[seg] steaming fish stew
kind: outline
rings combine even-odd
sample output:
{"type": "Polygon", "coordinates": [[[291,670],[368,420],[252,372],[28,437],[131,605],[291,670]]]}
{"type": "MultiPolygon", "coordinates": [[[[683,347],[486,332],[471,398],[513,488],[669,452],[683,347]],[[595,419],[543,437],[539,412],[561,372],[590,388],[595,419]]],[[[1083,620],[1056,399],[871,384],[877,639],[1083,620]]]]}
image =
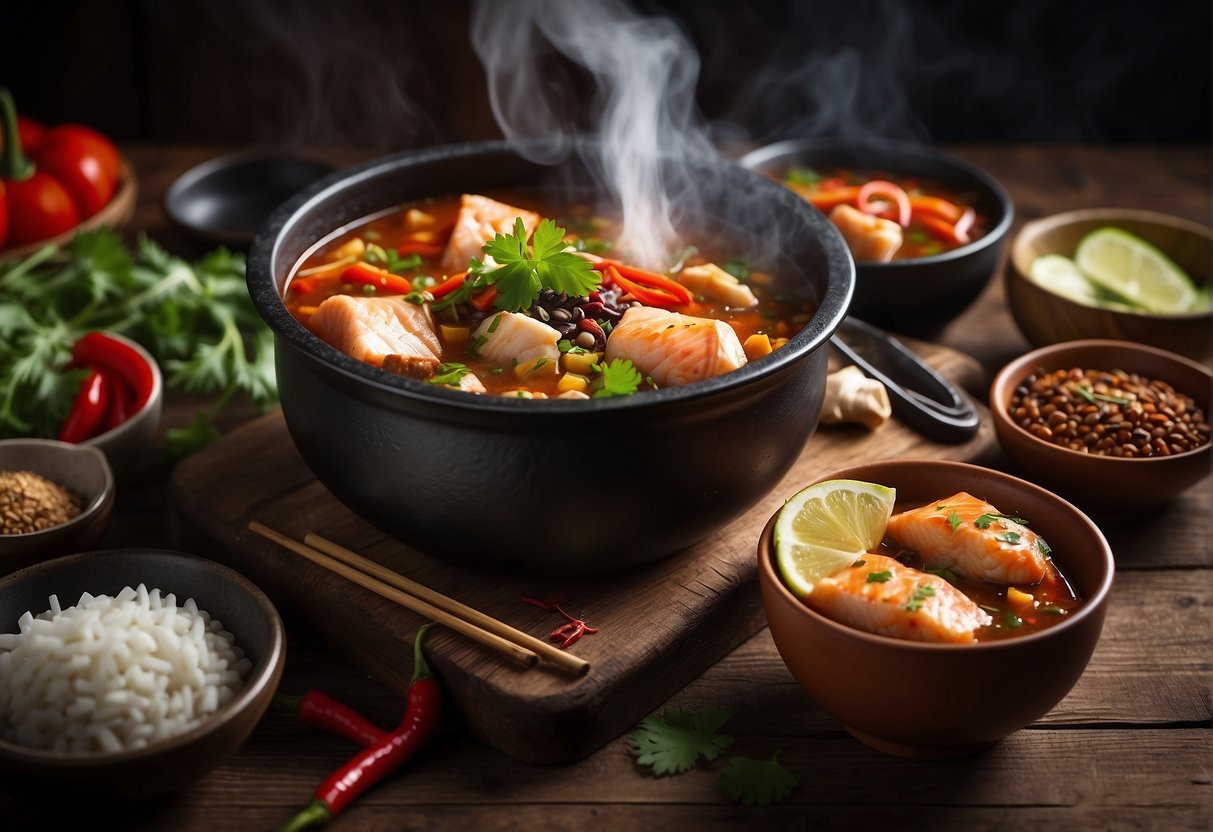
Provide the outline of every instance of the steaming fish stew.
{"type": "Polygon", "coordinates": [[[858,262],[889,262],[937,255],[960,247],[981,238],[989,229],[989,218],[977,212],[971,195],[956,192],[941,184],[879,171],[844,169],[821,171],[803,167],[792,167],[783,172],[781,179],[786,185],[825,213],[840,231],[858,262]]]}
{"type": "Polygon", "coordinates": [[[620,237],[622,224],[583,205],[556,205],[517,193],[491,196],[471,194],[420,201],[361,221],[322,241],[298,263],[285,289],[285,304],[295,318],[321,338],[348,355],[392,373],[475,394],[574,399],[619,396],[693,382],[726,373],[779,349],[809,320],[815,309],[810,287],[790,288],[776,274],[740,261],[719,239],[692,240],[660,268],[642,268],[630,260],[620,237]]]}

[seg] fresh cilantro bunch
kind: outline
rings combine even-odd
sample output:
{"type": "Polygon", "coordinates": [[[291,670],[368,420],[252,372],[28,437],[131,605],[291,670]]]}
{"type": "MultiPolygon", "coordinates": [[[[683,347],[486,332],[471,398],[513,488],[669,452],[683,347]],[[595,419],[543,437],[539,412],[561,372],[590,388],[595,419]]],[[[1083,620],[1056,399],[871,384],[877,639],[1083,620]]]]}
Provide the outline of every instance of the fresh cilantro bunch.
{"type": "Polygon", "coordinates": [[[498,264],[496,269],[482,271],[485,281],[497,290],[496,307],[506,311],[517,312],[529,309],[544,288],[573,297],[586,296],[600,286],[600,276],[585,259],[565,250],[568,245],[564,239],[566,231],[549,219],[542,220],[536,228],[528,245],[526,228],[521,218],[516,218],[513,234],[498,234],[482,248],[498,264]]]}
{"type": "Polygon", "coordinates": [[[215,436],[209,418],[235,394],[246,393],[258,406],[267,407],[277,400],[271,334],[253,308],[246,289],[243,256],[219,248],[193,264],[173,256],[142,234],[132,250],[117,235],[103,229],[78,233],[65,247],[47,245],[23,260],[0,261],[0,438],[15,436],[54,436],[68,412],[80,381],[80,373],[66,371],[73,343],[88,331],[100,330],[121,333],[143,344],[161,364],[168,386],[191,393],[217,397],[213,407],[201,414],[190,429],[177,435],[174,451],[182,454],[215,436]]]}
{"type": "MultiPolygon", "coordinates": [[[[732,713],[724,708],[706,705],[698,711],[679,708],[667,708],[664,712],[646,717],[630,739],[637,765],[650,767],[655,776],[676,775],[692,770],[701,758],[711,762],[733,743],[733,736],[719,732],[732,713]]],[[[749,805],[763,806],[786,799],[800,781],[800,776],[785,769],[779,761],[778,752],[767,761],[740,756],[730,756],[716,785],[730,799],[749,805]]]]}

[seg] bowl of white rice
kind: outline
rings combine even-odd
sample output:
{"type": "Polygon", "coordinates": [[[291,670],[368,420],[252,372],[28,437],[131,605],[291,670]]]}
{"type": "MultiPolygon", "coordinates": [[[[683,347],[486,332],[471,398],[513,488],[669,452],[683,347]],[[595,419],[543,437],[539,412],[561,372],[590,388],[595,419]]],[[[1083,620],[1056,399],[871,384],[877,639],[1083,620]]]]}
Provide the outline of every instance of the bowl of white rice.
{"type": "Polygon", "coordinates": [[[282,671],[286,646],[280,617],[269,599],[242,575],[211,560],[161,549],[93,551],[43,562],[0,579],[0,773],[37,781],[94,787],[124,798],[144,798],[177,790],[213,768],[243,743],[270,703],[282,671]]]}

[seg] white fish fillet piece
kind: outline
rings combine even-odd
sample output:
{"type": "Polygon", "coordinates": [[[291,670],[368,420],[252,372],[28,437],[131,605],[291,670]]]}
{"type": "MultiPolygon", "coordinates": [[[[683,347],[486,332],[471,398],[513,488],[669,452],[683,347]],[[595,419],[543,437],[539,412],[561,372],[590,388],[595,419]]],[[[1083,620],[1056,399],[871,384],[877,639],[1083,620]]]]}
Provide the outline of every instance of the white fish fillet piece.
{"type": "Polygon", "coordinates": [[[438,364],[441,347],[428,307],[410,303],[397,296],[359,298],[346,295],[334,295],[321,303],[308,322],[309,327],[320,337],[338,349],[357,359],[378,367],[382,365],[386,356],[392,355],[431,360],[438,364]]]}
{"type": "Polygon", "coordinates": [[[558,363],[560,355],[558,347],[559,333],[551,327],[536,319],[522,313],[498,312],[483,321],[473,334],[473,341],[477,343],[482,336],[485,340],[477,346],[477,353],[487,360],[504,367],[530,363],[540,358],[545,358],[558,363]]]}
{"type": "Polygon", "coordinates": [[[483,258],[482,247],[498,233],[513,234],[516,219],[521,217],[528,236],[533,232],[541,218],[537,213],[506,204],[481,195],[462,194],[461,205],[446,249],[439,264],[446,274],[455,274],[466,270],[472,258],[483,258]]]}
{"type": "Polygon", "coordinates": [[[723,321],[690,316],[650,307],[639,306],[629,308],[614,328],[606,344],[606,360],[627,359],[644,375],[652,378],[659,387],[685,384],[715,376],[739,368],[748,361],[736,331],[723,321]]]}

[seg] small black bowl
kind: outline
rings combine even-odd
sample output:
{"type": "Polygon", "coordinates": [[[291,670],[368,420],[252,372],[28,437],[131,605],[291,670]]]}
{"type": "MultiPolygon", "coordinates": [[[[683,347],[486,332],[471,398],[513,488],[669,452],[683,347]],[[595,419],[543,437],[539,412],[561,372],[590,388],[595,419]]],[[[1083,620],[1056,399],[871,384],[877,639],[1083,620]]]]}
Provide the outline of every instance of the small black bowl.
{"type": "Polygon", "coordinates": [[[278,205],[303,188],[332,171],[334,166],[317,160],[257,150],[238,152],[209,160],[192,168],[175,180],[165,196],[164,209],[170,220],[191,236],[207,244],[219,244],[243,248],[250,246],[259,227],[278,205]]]}
{"type": "Polygon", "coordinates": [[[880,171],[895,177],[921,178],[970,196],[975,210],[989,219],[988,233],[967,245],[937,255],[890,262],[856,262],[856,285],[849,315],[889,330],[928,337],[966,310],[981,293],[997,268],[1014,215],[1013,204],[1003,187],[983,169],[929,147],[889,141],[826,138],[781,141],[752,151],[739,159],[739,164],[771,178],[779,178],[788,167],[801,166],[823,170],[839,168],[880,171]]]}

